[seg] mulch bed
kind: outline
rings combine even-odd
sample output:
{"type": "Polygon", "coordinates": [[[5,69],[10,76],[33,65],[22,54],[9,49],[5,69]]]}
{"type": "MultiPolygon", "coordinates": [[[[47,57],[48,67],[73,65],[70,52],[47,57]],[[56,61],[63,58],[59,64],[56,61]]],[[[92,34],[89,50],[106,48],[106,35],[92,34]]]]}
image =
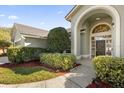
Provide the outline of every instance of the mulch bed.
{"type": "Polygon", "coordinates": [[[85,88],[112,88],[112,84],[111,86],[109,83],[98,80],[94,79],[91,84],[90,84],[85,88]]]}
{"type": "MultiPolygon", "coordinates": [[[[10,68],[21,67],[28,67],[41,66],[46,68],[53,72],[56,72],[60,75],[62,75],[70,71],[64,71],[61,69],[59,70],[55,68],[49,66],[45,64],[40,63],[40,61],[38,60],[32,60],[34,61],[30,61],[19,64],[14,64],[10,63],[0,64],[0,67],[10,68]]],[[[75,63],[74,68],[81,65],[82,64],[76,64],[75,63]]]]}

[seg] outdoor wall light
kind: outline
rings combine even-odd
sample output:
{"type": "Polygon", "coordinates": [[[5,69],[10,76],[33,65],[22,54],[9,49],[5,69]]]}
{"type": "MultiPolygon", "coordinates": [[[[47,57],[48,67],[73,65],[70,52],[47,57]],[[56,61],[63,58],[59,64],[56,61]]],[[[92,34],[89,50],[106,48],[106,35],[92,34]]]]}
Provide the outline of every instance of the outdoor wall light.
{"type": "Polygon", "coordinates": [[[97,21],[101,19],[102,18],[97,17],[96,19],[97,21]]]}

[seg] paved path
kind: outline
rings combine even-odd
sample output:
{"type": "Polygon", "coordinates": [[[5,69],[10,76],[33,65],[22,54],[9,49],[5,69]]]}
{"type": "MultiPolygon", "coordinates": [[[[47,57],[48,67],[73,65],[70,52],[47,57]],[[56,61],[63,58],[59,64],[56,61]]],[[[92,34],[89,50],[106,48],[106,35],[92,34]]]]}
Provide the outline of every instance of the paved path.
{"type": "Polygon", "coordinates": [[[0,87],[5,88],[9,87],[13,88],[17,87],[15,88],[80,88],[84,87],[83,88],[87,86],[92,80],[93,77],[94,79],[95,75],[95,74],[93,66],[91,62],[91,60],[85,59],[79,61],[82,65],[71,71],[71,73],[66,74],[62,76],[57,77],[52,79],[38,82],[31,83],[19,84],[8,85],[0,84],[0,87]]]}
{"type": "Polygon", "coordinates": [[[4,57],[0,57],[0,64],[8,63],[9,61],[8,62],[8,57],[6,56],[4,57]]]}

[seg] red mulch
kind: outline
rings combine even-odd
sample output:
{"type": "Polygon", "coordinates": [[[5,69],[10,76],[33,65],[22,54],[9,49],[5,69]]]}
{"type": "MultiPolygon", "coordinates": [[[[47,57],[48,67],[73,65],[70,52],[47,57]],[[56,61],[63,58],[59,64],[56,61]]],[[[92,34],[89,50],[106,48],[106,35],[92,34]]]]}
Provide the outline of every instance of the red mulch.
{"type": "Polygon", "coordinates": [[[112,88],[112,87],[109,83],[101,82],[103,81],[99,81],[97,82],[93,82],[86,87],[87,88],[112,88]]]}
{"type": "MultiPolygon", "coordinates": [[[[51,71],[56,72],[60,75],[62,75],[70,71],[63,71],[62,69],[58,70],[57,69],[41,63],[40,62],[39,60],[32,60],[34,61],[30,61],[19,64],[14,64],[10,63],[0,64],[0,67],[12,68],[19,67],[31,67],[38,66],[42,66],[49,69],[51,71]]],[[[74,68],[81,65],[82,64],[76,64],[75,63],[74,68]]]]}

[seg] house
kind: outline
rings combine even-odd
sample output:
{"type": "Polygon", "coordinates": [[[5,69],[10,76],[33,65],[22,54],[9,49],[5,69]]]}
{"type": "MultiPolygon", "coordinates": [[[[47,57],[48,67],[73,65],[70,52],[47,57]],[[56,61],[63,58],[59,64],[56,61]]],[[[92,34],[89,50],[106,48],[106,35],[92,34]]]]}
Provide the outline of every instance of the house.
{"type": "MultiPolygon", "coordinates": [[[[11,34],[11,41],[13,42],[14,46],[18,46],[33,47],[46,48],[47,46],[47,36],[49,32],[49,31],[41,29],[36,28],[29,26],[21,24],[15,23],[12,29],[11,34]]],[[[69,34],[71,40],[71,30],[69,27],[67,30],[67,31],[69,34]]]]}
{"type": "Polygon", "coordinates": [[[77,58],[85,57],[90,58],[101,55],[109,55],[117,57],[124,57],[124,18],[124,14],[123,9],[124,11],[124,6],[120,5],[81,5],[76,5],[65,17],[65,19],[71,23],[71,52],[77,56],[77,58]]]}
{"type": "Polygon", "coordinates": [[[15,23],[13,27],[11,33],[12,31],[11,36],[12,38],[11,39],[15,47],[16,46],[20,46],[31,47],[35,47],[46,48],[47,44],[46,42],[48,33],[48,31],[41,29],[36,28],[29,26],[24,25],[15,23]]]}

